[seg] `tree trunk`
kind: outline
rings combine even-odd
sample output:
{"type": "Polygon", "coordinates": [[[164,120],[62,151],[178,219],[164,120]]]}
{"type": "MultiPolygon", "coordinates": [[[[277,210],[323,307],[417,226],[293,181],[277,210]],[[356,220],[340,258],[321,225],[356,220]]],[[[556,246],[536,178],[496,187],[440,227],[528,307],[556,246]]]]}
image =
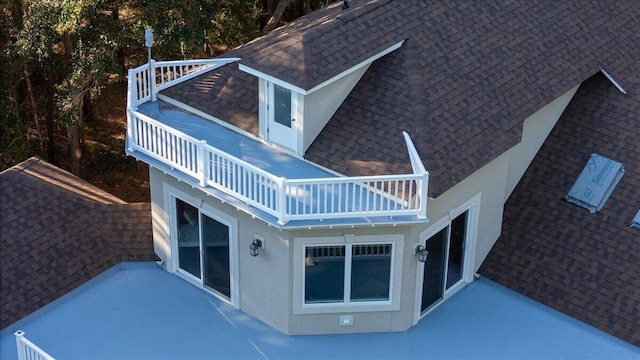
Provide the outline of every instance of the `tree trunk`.
{"type": "Polygon", "coordinates": [[[81,134],[81,123],[82,121],[81,118],[69,126],[68,131],[68,137],[69,159],[70,172],[77,176],[82,177],[82,157],[81,134]]]}
{"type": "Polygon", "coordinates": [[[303,0],[303,15],[305,15],[309,13],[310,12],[311,4],[311,0],[303,0]]]}
{"type": "MultiPolygon", "coordinates": [[[[91,98],[90,91],[86,91],[84,95],[83,96],[82,105],[82,109],[83,121],[88,123],[93,122],[94,118],[93,115],[91,98]]],[[[84,141],[84,138],[82,138],[82,141],[84,141]]]]}
{"type": "Polygon", "coordinates": [[[273,30],[278,24],[286,8],[292,0],[280,0],[273,14],[263,29],[261,34],[265,34],[273,30]]]}
{"type": "Polygon", "coordinates": [[[68,140],[69,164],[69,171],[73,174],[79,177],[83,177],[83,165],[82,167],[83,159],[82,132],[82,110],[80,116],[80,117],[70,125],[67,130],[68,140]]]}
{"type": "MultiPolygon", "coordinates": [[[[115,54],[116,60],[115,59],[116,64],[122,65],[122,69],[126,69],[124,48],[122,46],[117,49],[115,54]]],[[[119,24],[119,11],[118,4],[114,5],[116,6],[112,11],[112,17],[114,21],[118,24],[119,24]]]]}
{"type": "Polygon", "coordinates": [[[68,32],[64,32],[63,38],[64,40],[64,52],[66,59],[70,62],[72,57],[73,49],[72,41],[71,36],[68,32]]]}
{"type": "Polygon", "coordinates": [[[33,89],[31,81],[30,75],[26,61],[24,64],[24,73],[28,91],[33,115],[36,129],[40,147],[40,153],[44,153],[44,138],[43,138],[38,119],[37,108],[33,89]]]}
{"type": "Polygon", "coordinates": [[[46,79],[46,116],[47,138],[48,138],[47,155],[49,162],[56,165],[55,149],[54,128],[54,89],[52,83],[49,79],[46,79]]]}

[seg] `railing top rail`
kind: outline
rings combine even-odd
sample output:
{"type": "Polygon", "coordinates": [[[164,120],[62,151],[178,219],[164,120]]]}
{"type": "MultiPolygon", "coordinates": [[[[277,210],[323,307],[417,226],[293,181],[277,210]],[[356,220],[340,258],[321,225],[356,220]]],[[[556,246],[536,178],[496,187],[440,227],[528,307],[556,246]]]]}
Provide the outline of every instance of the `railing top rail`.
{"type": "Polygon", "coordinates": [[[238,58],[215,58],[213,59],[200,59],[182,60],[160,61],[156,61],[155,64],[157,66],[170,66],[179,65],[202,64],[225,64],[241,60],[238,58]]]}
{"type": "MultiPolygon", "coordinates": [[[[149,63],[146,63],[132,69],[129,69],[129,71],[138,72],[142,71],[149,68],[149,63]]],[[[128,80],[131,81],[131,80],[132,79],[128,80]]]]}
{"type": "Polygon", "coordinates": [[[429,174],[425,167],[418,153],[412,140],[407,132],[403,131],[403,135],[405,140],[411,163],[414,173],[429,174]]]}
{"type": "Polygon", "coordinates": [[[407,180],[414,180],[419,179],[423,176],[420,174],[400,174],[396,175],[382,175],[366,176],[344,177],[311,178],[295,179],[284,179],[285,185],[308,184],[314,183],[316,184],[338,182],[365,182],[384,181],[407,180]]]}

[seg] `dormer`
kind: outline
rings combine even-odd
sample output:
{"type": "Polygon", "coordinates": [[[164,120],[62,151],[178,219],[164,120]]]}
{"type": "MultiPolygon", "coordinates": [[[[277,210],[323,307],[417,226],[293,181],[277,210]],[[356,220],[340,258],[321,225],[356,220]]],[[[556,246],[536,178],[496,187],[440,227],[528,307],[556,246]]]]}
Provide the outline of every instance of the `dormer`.
{"type": "Polygon", "coordinates": [[[241,62],[238,66],[240,70],[256,76],[259,80],[258,85],[259,97],[259,135],[262,139],[287,150],[299,156],[303,155],[374,61],[401,47],[404,41],[401,41],[322,82],[306,88],[301,87],[282,80],[265,72],[257,70],[241,62]]]}

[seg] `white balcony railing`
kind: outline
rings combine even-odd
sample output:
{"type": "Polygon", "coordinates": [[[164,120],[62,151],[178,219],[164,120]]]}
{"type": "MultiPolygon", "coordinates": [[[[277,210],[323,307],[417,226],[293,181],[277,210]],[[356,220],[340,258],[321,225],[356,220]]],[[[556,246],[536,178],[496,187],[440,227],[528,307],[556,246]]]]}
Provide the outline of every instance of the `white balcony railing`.
{"type": "Polygon", "coordinates": [[[137,105],[155,99],[155,91],[176,83],[187,77],[195,76],[198,71],[223,65],[237,59],[226,59],[211,63],[191,62],[201,67],[188,70],[184,62],[151,63],[129,71],[129,85],[127,119],[127,150],[132,154],[138,152],[159,161],[192,177],[201,187],[217,189],[277,218],[278,223],[284,224],[292,220],[310,220],[378,216],[401,216],[414,215],[421,219],[426,219],[426,204],[428,175],[409,137],[405,132],[405,137],[414,173],[410,174],[360,177],[333,177],[314,179],[288,179],[279,177],[220,150],[204,141],[179,131],[137,111],[137,105]],[[155,81],[150,81],[149,73],[155,73],[155,81]],[[174,69],[185,68],[182,72],[174,69]]]}
{"type": "Polygon", "coordinates": [[[156,96],[158,91],[187,80],[206,72],[235,61],[239,60],[239,58],[227,58],[223,59],[211,59],[189,60],[157,62],[152,60],[148,63],[128,71],[128,87],[127,108],[134,108],[143,103],[149,101],[156,101],[156,96]]]}
{"type": "Polygon", "coordinates": [[[19,330],[14,333],[16,340],[18,360],[55,360],[55,359],[37,346],[23,336],[26,334],[23,331],[19,330]]]}

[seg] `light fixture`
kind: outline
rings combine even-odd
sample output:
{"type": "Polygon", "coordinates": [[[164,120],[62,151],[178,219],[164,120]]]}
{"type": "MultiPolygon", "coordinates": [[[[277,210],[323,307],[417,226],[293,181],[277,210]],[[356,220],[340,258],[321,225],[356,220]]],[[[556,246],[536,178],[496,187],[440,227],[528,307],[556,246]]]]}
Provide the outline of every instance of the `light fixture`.
{"type": "Polygon", "coordinates": [[[250,255],[254,257],[258,255],[259,255],[259,248],[263,247],[262,246],[262,241],[258,239],[254,239],[252,243],[251,243],[249,247],[250,249],[250,255]]]}
{"type": "Polygon", "coordinates": [[[427,258],[427,257],[429,253],[423,245],[417,245],[414,253],[418,255],[418,261],[422,262],[422,263],[426,262],[427,258]]]}

